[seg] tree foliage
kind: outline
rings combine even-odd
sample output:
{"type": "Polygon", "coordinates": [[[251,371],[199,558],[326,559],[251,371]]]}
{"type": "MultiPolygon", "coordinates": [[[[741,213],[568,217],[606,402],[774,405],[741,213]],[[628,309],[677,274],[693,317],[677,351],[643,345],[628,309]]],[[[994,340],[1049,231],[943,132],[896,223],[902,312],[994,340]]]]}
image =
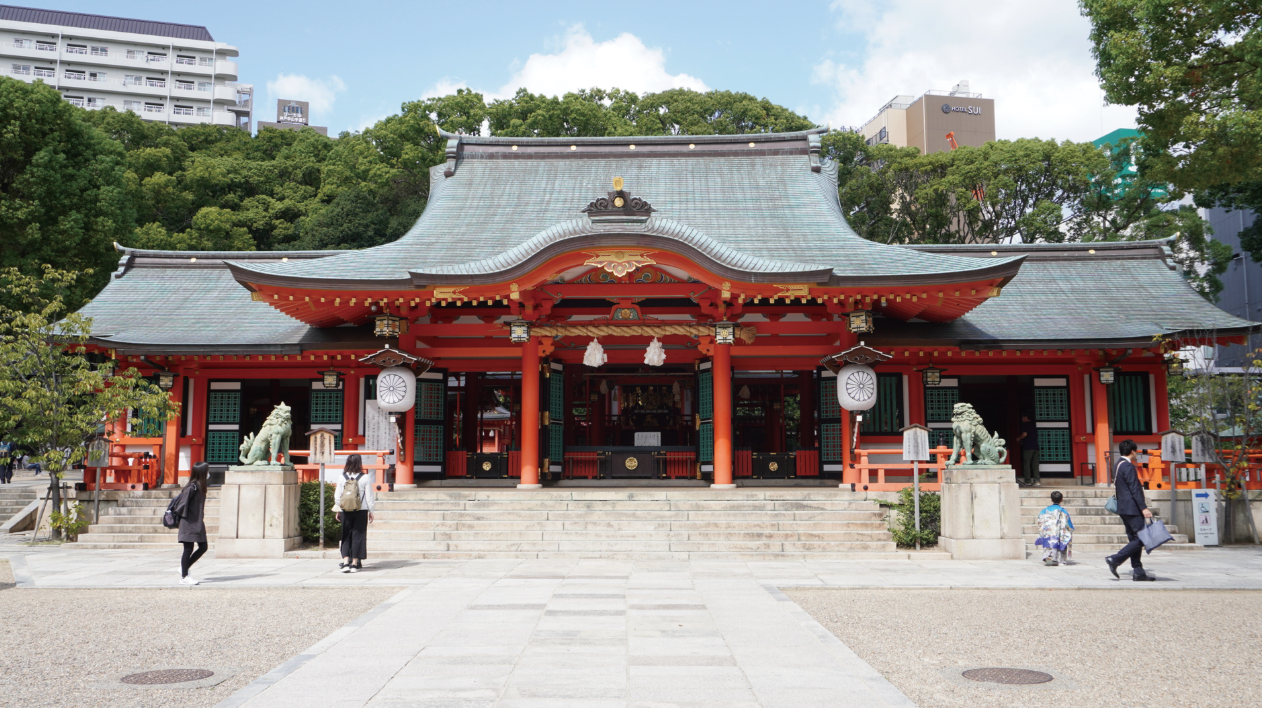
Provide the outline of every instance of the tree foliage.
{"type": "Polygon", "coordinates": [[[66,295],[76,290],[78,275],[46,266],[41,277],[29,276],[12,267],[0,272],[1,291],[15,306],[0,305],[0,429],[8,440],[34,452],[30,457],[56,478],[85,457],[87,443],[100,431],[102,423],[130,414],[135,424],[142,418],[173,419],[180,410],[165,392],[141,377],[134,368],[108,374],[90,363],[84,352],[92,321],[76,313],[67,313],[66,295]]]}
{"type": "Polygon", "coordinates": [[[102,287],[118,259],[111,243],[128,238],[134,225],[134,208],[125,190],[125,150],[86,120],[86,112],[67,103],[56,90],[40,82],[32,84],[0,76],[0,267],[15,268],[27,276],[40,274],[41,264],[56,263],[60,268],[94,273],[78,281],[64,295],[75,308],[102,287]]]}
{"type": "Polygon", "coordinates": [[[834,131],[823,138],[824,153],[839,164],[839,197],[848,222],[863,237],[887,243],[1086,242],[1174,238],[1173,251],[1190,283],[1206,296],[1215,297],[1222,287],[1218,278],[1231,258],[1230,248],[1209,239],[1204,222],[1192,207],[1176,205],[1165,185],[1127,172],[1138,147],[1125,141],[1107,153],[1092,144],[1030,139],[993,141],[981,146],[923,155],[916,148],[866,144],[859,134],[834,131]]]}

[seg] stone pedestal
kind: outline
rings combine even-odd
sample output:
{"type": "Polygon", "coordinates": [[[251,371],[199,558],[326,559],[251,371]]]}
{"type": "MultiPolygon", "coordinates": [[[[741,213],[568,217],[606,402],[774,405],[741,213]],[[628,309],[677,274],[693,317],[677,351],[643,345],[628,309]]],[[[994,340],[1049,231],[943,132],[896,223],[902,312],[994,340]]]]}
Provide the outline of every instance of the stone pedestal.
{"type": "Polygon", "coordinates": [[[1008,465],[963,465],[946,467],[941,488],[941,533],[938,546],[949,553],[957,560],[1000,560],[1025,558],[1025,544],[1020,527],[1020,498],[1013,468],[1008,465]]]}
{"type": "Polygon", "coordinates": [[[216,558],[282,558],[285,552],[299,547],[302,541],[298,521],[299,484],[296,470],[290,465],[229,467],[221,493],[219,530],[215,545],[216,558]]]}

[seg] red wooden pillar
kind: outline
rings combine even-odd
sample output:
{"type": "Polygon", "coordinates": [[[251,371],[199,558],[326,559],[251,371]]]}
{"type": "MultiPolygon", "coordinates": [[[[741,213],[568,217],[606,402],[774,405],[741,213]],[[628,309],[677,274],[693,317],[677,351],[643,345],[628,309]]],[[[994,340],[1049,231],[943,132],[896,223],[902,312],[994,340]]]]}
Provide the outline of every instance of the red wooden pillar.
{"type": "Polygon", "coordinates": [[[342,449],[359,449],[358,444],[349,441],[360,436],[360,385],[363,377],[362,373],[351,370],[346,375],[344,382],[342,449]]]}
{"type": "MultiPolygon", "coordinates": [[[[181,432],[182,416],[178,414],[173,420],[168,420],[164,429],[163,474],[162,484],[178,484],[180,476],[178,466],[180,445],[179,440],[181,432]]],[[[184,377],[177,374],[172,388],[169,393],[170,399],[177,403],[183,404],[184,377]]]]}
{"type": "Polygon", "coordinates": [[[853,460],[852,447],[852,417],[851,412],[843,409],[841,413],[841,422],[840,429],[842,440],[842,463],[843,467],[842,478],[842,483],[847,485],[860,483],[859,471],[852,467],[853,460]]]}
{"type": "Polygon", "coordinates": [[[190,463],[203,462],[205,458],[207,425],[208,393],[208,379],[203,375],[193,375],[192,380],[192,395],[190,416],[191,428],[190,463]]]}
{"type": "Polygon", "coordinates": [[[464,396],[462,403],[461,426],[461,446],[468,452],[480,452],[480,441],[478,423],[480,392],[480,374],[476,372],[465,372],[464,396]]]}
{"type": "Polygon", "coordinates": [[[1108,485],[1110,472],[1106,453],[1111,447],[1111,433],[1109,427],[1108,394],[1106,385],[1099,382],[1099,375],[1093,375],[1091,379],[1092,391],[1092,406],[1094,414],[1094,441],[1096,453],[1096,484],[1101,485],[1108,485]]]}
{"type": "Polygon", "coordinates": [[[400,423],[403,427],[402,434],[402,450],[396,451],[395,482],[396,486],[414,486],[413,476],[415,433],[415,419],[416,413],[415,404],[400,416],[400,423]]]}
{"type": "Polygon", "coordinates": [[[714,459],[713,488],[734,488],[733,477],[732,416],[732,389],[731,344],[716,344],[714,348],[713,363],[713,395],[714,459]]]}
{"type": "Polygon", "coordinates": [[[1068,374],[1070,410],[1071,460],[1071,469],[1077,479],[1082,464],[1089,461],[1087,453],[1087,439],[1091,436],[1092,422],[1088,419],[1087,406],[1087,397],[1083,374],[1076,369],[1071,369],[1068,374]]]}
{"type": "Polygon", "coordinates": [[[926,425],[925,390],[923,374],[914,370],[907,372],[908,394],[908,419],[910,424],[926,425]]]}
{"type": "Polygon", "coordinates": [[[1162,432],[1170,429],[1170,420],[1167,372],[1163,366],[1154,372],[1154,393],[1156,404],[1157,428],[1156,432],[1162,432]]]}
{"type": "Polygon", "coordinates": [[[519,489],[539,489],[539,433],[540,375],[539,338],[532,337],[523,345],[522,366],[521,405],[521,469],[519,489]]]}
{"type": "Polygon", "coordinates": [[[815,404],[814,400],[815,384],[813,372],[809,371],[799,372],[799,448],[804,449],[813,449],[815,445],[815,404]]]}

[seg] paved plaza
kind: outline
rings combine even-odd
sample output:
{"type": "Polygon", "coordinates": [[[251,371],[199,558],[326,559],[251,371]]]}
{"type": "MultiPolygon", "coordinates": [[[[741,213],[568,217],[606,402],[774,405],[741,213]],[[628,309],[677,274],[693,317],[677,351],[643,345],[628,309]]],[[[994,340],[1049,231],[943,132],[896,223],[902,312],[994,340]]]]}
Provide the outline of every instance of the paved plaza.
{"type": "MultiPolygon", "coordinates": [[[[1030,561],[966,562],[944,560],[734,561],[705,562],[574,560],[371,561],[364,573],[340,574],[329,560],[204,560],[195,568],[203,582],[192,593],[214,588],[316,588],[366,586],[398,588],[388,599],[226,699],[219,706],[560,706],[913,706],[907,697],[784,594],[786,588],[929,588],[1175,590],[1262,589],[1262,553],[1251,548],[1152,553],[1145,562],[1160,581],[1142,584],[1111,579],[1100,558],[1080,558],[1074,566],[1050,568],[1030,561]]],[[[0,551],[10,559],[18,593],[24,588],[174,588],[177,552],[83,551],[56,547],[32,548],[8,543],[0,551]]]]}

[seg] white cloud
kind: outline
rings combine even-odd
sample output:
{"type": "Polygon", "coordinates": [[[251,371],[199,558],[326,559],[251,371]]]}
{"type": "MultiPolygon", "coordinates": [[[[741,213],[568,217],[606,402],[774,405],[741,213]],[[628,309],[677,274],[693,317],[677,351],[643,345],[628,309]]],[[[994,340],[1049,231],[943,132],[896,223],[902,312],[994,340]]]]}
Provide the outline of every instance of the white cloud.
{"type": "Polygon", "coordinates": [[[1008,0],[894,0],[879,3],[859,0],[837,0],[832,6],[838,30],[865,41],[860,64],[825,58],[814,67],[812,82],[832,88],[833,105],[823,111],[823,119],[837,126],[855,126],[871,118],[882,105],[898,94],[919,95],[929,89],[949,89],[965,78],[973,91],[995,100],[997,138],[1037,137],[1088,141],[1119,127],[1134,127],[1135,110],[1122,106],[1106,106],[1095,75],[1088,37],[1089,24],[1073,2],[1012,2],[1008,0]]]}
{"type": "Polygon", "coordinates": [[[462,80],[449,77],[444,77],[438,81],[429,89],[422,93],[422,99],[440,97],[456,93],[457,89],[466,89],[470,87],[462,80]]]}
{"type": "Polygon", "coordinates": [[[530,55],[503,87],[487,97],[509,97],[523,86],[532,92],[552,96],[590,87],[617,88],[643,93],[679,88],[707,91],[708,87],[699,78],[683,73],[671,74],[666,71],[666,54],[661,48],[651,48],[633,34],[623,33],[610,40],[598,42],[580,25],[576,25],[557,41],[558,47],[554,53],[530,55]]]}
{"type": "MultiPolygon", "coordinates": [[[[273,80],[269,80],[266,84],[270,102],[275,100],[286,99],[309,102],[312,116],[328,116],[332,111],[337,94],[346,90],[346,84],[336,74],[326,79],[313,79],[304,75],[286,74],[282,72],[273,80]]],[[[318,118],[311,122],[317,122],[318,118]]]]}

